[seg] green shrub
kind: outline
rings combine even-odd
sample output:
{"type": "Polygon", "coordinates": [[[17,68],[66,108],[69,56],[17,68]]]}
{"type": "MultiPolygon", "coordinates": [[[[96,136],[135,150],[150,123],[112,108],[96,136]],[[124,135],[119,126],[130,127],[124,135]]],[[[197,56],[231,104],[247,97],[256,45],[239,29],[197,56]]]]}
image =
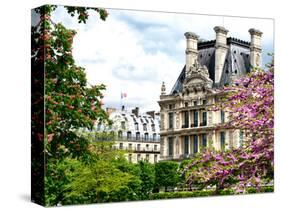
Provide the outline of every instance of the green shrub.
{"type": "MultiPolygon", "coordinates": [[[[178,198],[197,197],[211,196],[218,195],[234,195],[236,194],[234,189],[224,189],[217,192],[217,193],[213,190],[188,191],[174,192],[173,192],[154,193],[150,195],[150,199],[154,200],[161,199],[169,199],[178,198]]],[[[260,192],[262,193],[265,192],[273,192],[274,190],[273,186],[265,186],[267,187],[263,187],[260,192]]],[[[258,193],[256,188],[247,188],[246,193],[249,194],[254,193],[258,193]]]]}

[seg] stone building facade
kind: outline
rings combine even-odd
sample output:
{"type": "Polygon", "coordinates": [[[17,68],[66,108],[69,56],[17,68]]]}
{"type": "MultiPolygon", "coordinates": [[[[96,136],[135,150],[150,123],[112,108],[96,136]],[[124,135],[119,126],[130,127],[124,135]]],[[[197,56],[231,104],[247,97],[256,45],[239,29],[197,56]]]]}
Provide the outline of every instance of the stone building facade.
{"type": "Polygon", "coordinates": [[[161,127],[160,131],[161,143],[161,159],[166,160],[181,160],[199,152],[205,147],[213,147],[217,150],[221,150],[238,147],[243,140],[243,132],[238,130],[218,128],[221,123],[226,122],[228,118],[224,111],[209,111],[212,106],[220,101],[220,97],[216,89],[232,83],[238,78],[244,75],[250,71],[252,67],[261,66],[261,38],[262,34],[259,30],[253,29],[248,30],[252,41],[248,42],[227,36],[228,31],[224,27],[216,26],[214,28],[216,39],[208,41],[199,41],[199,37],[195,33],[189,32],[185,33],[186,41],[186,63],[170,93],[167,94],[164,81],[162,85],[160,99],[158,102],[160,106],[161,127]]]}
{"type": "MultiPolygon", "coordinates": [[[[159,113],[155,113],[154,111],[150,111],[142,114],[141,115],[138,107],[137,107],[131,111],[127,111],[123,105],[122,110],[118,110],[113,108],[107,108],[107,112],[109,113],[109,118],[114,122],[110,129],[106,130],[114,132],[117,136],[113,148],[124,150],[126,151],[126,156],[128,160],[133,163],[136,163],[141,160],[145,160],[151,163],[155,163],[159,161],[160,157],[160,138],[159,134],[160,130],[160,118],[159,113]]],[[[98,126],[97,125],[98,130],[105,130],[98,126]]]]}

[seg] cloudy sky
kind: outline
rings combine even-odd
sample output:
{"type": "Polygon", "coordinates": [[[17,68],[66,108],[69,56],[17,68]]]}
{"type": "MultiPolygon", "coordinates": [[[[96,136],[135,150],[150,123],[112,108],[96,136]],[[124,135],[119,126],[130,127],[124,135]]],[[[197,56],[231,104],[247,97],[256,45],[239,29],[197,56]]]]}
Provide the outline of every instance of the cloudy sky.
{"type": "Polygon", "coordinates": [[[86,68],[88,82],[91,84],[97,84],[104,83],[107,87],[104,101],[106,107],[115,107],[119,108],[123,103],[128,110],[137,106],[143,111],[154,110],[159,111],[159,107],[157,103],[160,93],[161,84],[163,80],[169,93],[185,63],[185,41],[184,32],[191,31],[199,35],[201,39],[215,39],[214,26],[220,25],[229,30],[228,36],[235,37],[243,40],[250,41],[249,28],[256,28],[263,32],[262,44],[263,50],[263,62],[264,64],[270,60],[266,52],[273,52],[273,21],[269,19],[261,19],[230,17],[167,13],[120,10],[116,10],[108,9],[109,15],[105,22],[99,19],[97,13],[91,11],[87,24],[78,24],[77,19],[71,17],[66,13],[64,9],[59,7],[52,16],[52,20],[56,22],[61,22],[67,27],[77,31],[74,41],[73,51],[74,57],[78,65],[86,68]],[[127,93],[127,97],[121,100],[121,92],[127,93]]]}

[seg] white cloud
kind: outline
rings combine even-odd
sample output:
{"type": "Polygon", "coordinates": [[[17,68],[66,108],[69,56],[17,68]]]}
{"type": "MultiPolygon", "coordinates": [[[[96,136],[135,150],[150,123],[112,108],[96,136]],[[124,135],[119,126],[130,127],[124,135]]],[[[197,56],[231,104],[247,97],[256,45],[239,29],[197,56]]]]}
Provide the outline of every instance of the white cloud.
{"type": "Polygon", "coordinates": [[[103,83],[107,85],[107,89],[105,93],[105,100],[106,106],[119,106],[123,103],[130,107],[140,106],[144,110],[158,110],[158,106],[157,101],[159,98],[161,82],[165,81],[168,92],[174,84],[185,63],[185,43],[184,32],[189,31],[193,31],[202,38],[207,39],[215,39],[214,26],[223,24],[229,31],[229,36],[231,36],[250,41],[250,36],[247,29],[254,27],[264,32],[263,40],[265,45],[272,46],[273,29],[271,20],[261,19],[257,20],[255,19],[227,17],[194,15],[165,13],[154,13],[148,12],[109,10],[110,15],[105,22],[101,21],[95,12],[92,12],[86,25],[77,23],[77,19],[69,17],[63,9],[59,8],[55,13],[53,18],[55,22],[62,21],[67,27],[76,29],[78,33],[75,37],[73,51],[76,62],[80,65],[86,68],[88,81],[92,84],[98,84],[103,83]],[[120,92],[128,92],[128,97],[120,101],[120,92]]]}

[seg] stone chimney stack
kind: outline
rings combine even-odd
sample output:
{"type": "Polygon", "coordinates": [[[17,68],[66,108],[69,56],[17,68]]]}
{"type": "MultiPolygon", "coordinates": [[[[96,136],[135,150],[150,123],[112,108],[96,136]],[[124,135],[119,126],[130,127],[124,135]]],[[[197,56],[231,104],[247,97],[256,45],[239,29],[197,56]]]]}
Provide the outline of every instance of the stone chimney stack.
{"type": "Polygon", "coordinates": [[[196,59],[197,61],[198,55],[198,42],[199,36],[192,32],[187,32],[184,34],[186,38],[186,76],[190,69],[190,67],[192,67],[195,62],[196,59]]]}
{"type": "Polygon", "coordinates": [[[215,83],[219,83],[221,79],[223,69],[224,61],[225,61],[228,48],[227,45],[227,37],[228,29],[227,31],[224,27],[218,26],[214,27],[214,29],[216,33],[216,37],[215,52],[215,83]]]}
{"type": "Polygon", "coordinates": [[[132,109],[132,113],[137,117],[139,116],[139,107],[134,108],[136,109],[132,109]]]}
{"type": "Polygon", "coordinates": [[[251,36],[250,51],[250,63],[252,67],[261,67],[262,63],[261,56],[262,49],[261,44],[261,40],[262,32],[256,29],[251,28],[250,30],[249,28],[249,32],[251,36]]]}

